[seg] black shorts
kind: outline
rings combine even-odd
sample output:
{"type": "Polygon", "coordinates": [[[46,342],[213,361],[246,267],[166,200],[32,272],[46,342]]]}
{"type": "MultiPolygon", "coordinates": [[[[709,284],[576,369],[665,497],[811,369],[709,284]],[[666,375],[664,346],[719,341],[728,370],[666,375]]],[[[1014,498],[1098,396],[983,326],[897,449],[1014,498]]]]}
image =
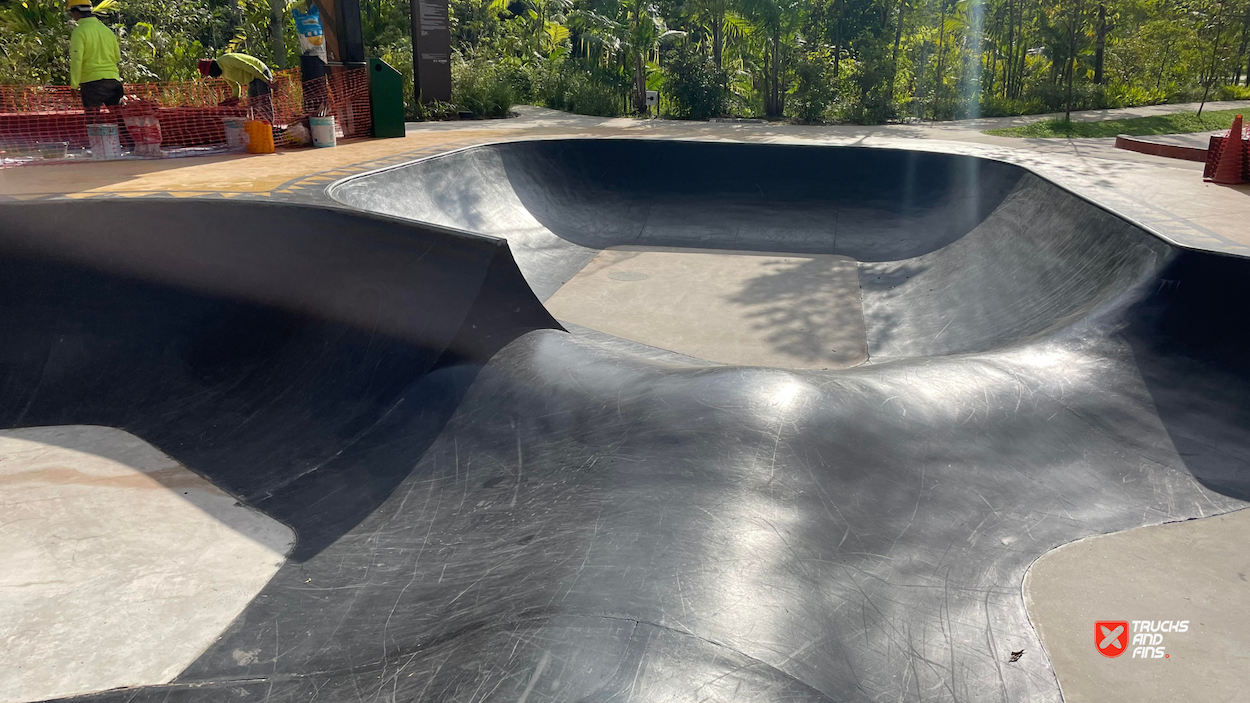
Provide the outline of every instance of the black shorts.
{"type": "Polygon", "coordinates": [[[251,81],[248,86],[248,93],[249,97],[257,97],[272,94],[272,88],[270,83],[260,78],[256,78],[251,81]]]}
{"type": "Polygon", "coordinates": [[[82,102],[85,109],[97,108],[101,106],[112,106],[117,105],[121,102],[124,92],[123,85],[118,79],[101,79],[80,84],[80,93],[82,102]]]}

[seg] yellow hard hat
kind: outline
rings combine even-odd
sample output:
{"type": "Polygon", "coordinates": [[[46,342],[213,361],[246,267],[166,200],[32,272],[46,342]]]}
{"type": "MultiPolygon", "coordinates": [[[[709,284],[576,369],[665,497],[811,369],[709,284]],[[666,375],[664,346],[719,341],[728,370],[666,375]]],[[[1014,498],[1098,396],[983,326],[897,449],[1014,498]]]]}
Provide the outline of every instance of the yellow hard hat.
{"type": "Polygon", "coordinates": [[[93,8],[90,2],[82,0],[66,0],[66,6],[67,10],[78,10],[86,12],[91,12],[93,8]]]}

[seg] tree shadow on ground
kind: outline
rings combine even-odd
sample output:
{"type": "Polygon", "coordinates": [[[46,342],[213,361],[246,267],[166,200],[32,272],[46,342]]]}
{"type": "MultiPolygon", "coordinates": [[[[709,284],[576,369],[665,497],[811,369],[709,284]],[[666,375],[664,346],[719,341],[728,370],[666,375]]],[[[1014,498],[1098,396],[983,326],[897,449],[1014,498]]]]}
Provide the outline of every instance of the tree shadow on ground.
{"type": "Polygon", "coordinates": [[[860,297],[857,266],[854,261],[844,258],[823,256],[816,258],[798,258],[768,263],[769,272],[747,280],[727,302],[746,309],[745,317],[752,321],[752,327],[776,351],[809,364],[827,363],[829,368],[845,368],[863,363],[867,357],[863,313],[860,297]]]}

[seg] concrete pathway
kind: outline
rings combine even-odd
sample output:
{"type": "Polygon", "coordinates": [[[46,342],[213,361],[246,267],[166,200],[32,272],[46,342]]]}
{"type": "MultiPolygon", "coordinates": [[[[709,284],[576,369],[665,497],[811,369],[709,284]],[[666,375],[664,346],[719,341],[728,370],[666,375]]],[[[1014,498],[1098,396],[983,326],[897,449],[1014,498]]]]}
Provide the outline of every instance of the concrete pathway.
{"type": "MultiPolygon", "coordinates": [[[[1146,117],[1188,112],[1198,112],[1201,102],[1171,104],[1078,111],[1071,113],[1072,122],[1089,122],[1146,117]]],[[[1062,112],[1034,115],[978,118],[952,121],[937,124],[951,127],[981,130],[1016,127],[1051,119],[1060,119],[1064,116],[1062,112]]],[[[1238,101],[1208,101],[1203,108],[1204,112],[1239,109],[1250,110],[1250,100],[1238,101]]]]}
{"type": "Polygon", "coordinates": [[[1203,149],[1208,149],[1211,136],[1225,136],[1229,130],[1217,130],[1204,132],[1176,134],[1144,135],[1133,137],[1137,140],[1155,143],[1203,149]]]}
{"type": "MultiPolygon", "coordinates": [[[[1032,566],[1025,579],[1024,592],[1031,619],[1051,661],[1067,703],[1169,703],[1175,701],[1226,703],[1244,700],[1250,685],[1250,650],[1246,646],[1250,618],[1250,556],[1243,547],[1250,532],[1250,509],[1205,519],[1154,526],[1077,541],[1047,553],[1032,566]],[[1095,645],[1108,638],[1094,628],[1099,621],[1127,622],[1119,638],[1100,651],[1095,645]]],[[[1108,624],[1106,635],[1115,634],[1120,625],[1108,624]]]]}

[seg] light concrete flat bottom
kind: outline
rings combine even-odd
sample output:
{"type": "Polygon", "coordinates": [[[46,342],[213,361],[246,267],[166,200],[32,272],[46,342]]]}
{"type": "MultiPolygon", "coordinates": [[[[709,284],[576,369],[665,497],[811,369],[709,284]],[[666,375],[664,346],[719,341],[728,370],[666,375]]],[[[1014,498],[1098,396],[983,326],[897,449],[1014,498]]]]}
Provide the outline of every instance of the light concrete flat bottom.
{"type": "Polygon", "coordinates": [[[1172,703],[1178,701],[1217,703],[1244,701],[1250,688],[1250,650],[1245,645],[1250,619],[1250,509],[1198,520],[1142,528],[1083,540],[1059,548],[1041,557],[1029,570],[1023,587],[1029,615],[1049,656],[1067,703],[1172,703]],[[1158,632],[1164,656],[1144,658],[1133,638],[1141,628],[1134,621],[1188,621],[1186,632],[1158,632]],[[1111,659],[1099,653],[1094,642],[1096,621],[1128,621],[1130,634],[1125,652],[1111,659]]]}
{"type": "Polygon", "coordinates": [[[848,368],[868,359],[856,261],[841,256],[644,247],[617,247],[604,250],[546,302],[549,311],[558,319],[659,348],[719,363],[799,369],[848,368]]]}
{"type": "Polygon", "coordinates": [[[0,431],[0,703],[35,701],[115,688],[167,683],[197,658],[226,628],[278,570],[294,542],[294,533],[283,524],[248,508],[141,439],[121,430],[92,426],[63,426],[0,431]]]}

